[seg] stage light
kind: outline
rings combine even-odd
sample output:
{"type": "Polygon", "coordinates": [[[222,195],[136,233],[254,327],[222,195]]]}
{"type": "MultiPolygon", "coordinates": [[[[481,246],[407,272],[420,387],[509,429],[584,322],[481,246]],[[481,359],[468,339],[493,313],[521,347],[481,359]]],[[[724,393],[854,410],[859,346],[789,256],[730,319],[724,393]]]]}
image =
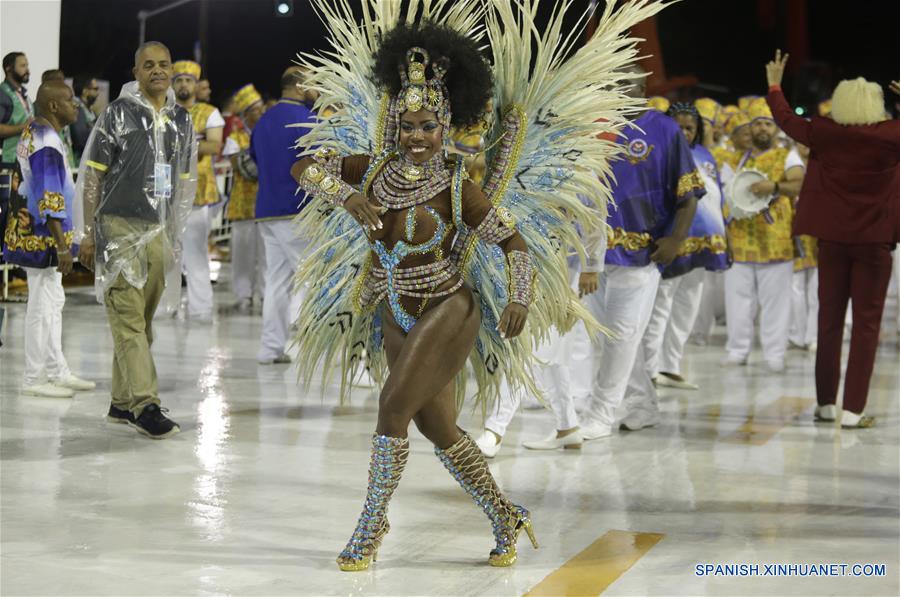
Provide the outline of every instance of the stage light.
{"type": "Polygon", "coordinates": [[[794,109],[795,113],[799,116],[804,116],[806,111],[805,108],[799,106],[794,109]]]}
{"type": "Polygon", "coordinates": [[[294,5],[293,0],[275,0],[274,5],[275,13],[276,17],[289,17],[293,16],[294,9],[294,5]]]}

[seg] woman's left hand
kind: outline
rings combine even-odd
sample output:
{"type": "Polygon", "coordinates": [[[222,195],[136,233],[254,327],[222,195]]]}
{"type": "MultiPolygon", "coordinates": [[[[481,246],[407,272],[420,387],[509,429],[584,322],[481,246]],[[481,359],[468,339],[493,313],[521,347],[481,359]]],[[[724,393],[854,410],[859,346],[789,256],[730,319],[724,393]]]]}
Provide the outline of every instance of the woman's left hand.
{"type": "Polygon", "coordinates": [[[780,86],[782,82],[784,70],[790,54],[785,53],[782,57],[780,49],[776,51],[774,60],[769,62],[766,66],[766,73],[769,87],[776,85],[780,86]]]}
{"type": "Polygon", "coordinates": [[[505,339],[510,339],[519,335],[522,331],[528,315],[528,308],[518,303],[509,302],[503,312],[498,327],[501,337],[505,339]]]}

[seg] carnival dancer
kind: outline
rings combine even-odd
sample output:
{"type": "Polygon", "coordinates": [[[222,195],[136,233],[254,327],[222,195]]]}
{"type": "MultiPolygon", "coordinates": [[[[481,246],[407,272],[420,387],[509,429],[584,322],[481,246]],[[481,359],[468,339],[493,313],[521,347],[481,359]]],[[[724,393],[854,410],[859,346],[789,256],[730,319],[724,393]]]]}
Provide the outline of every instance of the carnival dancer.
{"type": "Polygon", "coordinates": [[[691,390],[699,389],[697,385],[685,379],[680,372],[684,347],[700,308],[706,273],[726,270],[729,265],[723,213],[721,183],[715,161],[708,149],[701,142],[707,123],[691,103],[676,103],[671,106],[667,114],[676,120],[690,146],[697,169],[707,192],[699,201],[691,228],[674,261],[662,269],[660,282],[652,312],[643,341],[648,373],[656,385],[691,390]]]}
{"type": "Polygon", "coordinates": [[[803,177],[803,165],[799,155],[785,148],[774,146],[778,129],[764,98],[755,98],[748,106],[753,147],[742,156],[736,167],[736,172],[746,168],[760,171],[767,178],[751,186],[751,191],[757,195],[771,198],[769,205],[763,212],[749,218],[731,219],[728,225],[728,234],[734,262],[725,275],[726,311],[728,338],[726,345],[727,355],[722,363],[728,365],[746,365],[753,342],[755,317],[759,311],[760,337],[765,363],[772,372],[783,372],[790,320],[790,294],[794,249],[791,232],[793,207],[791,198],[797,196],[803,177]]]}
{"type": "Polygon", "coordinates": [[[209,262],[209,238],[211,219],[209,207],[220,202],[212,158],[218,155],[222,148],[225,122],[216,106],[197,100],[197,89],[201,71],[200,65],[190,60],[182,60],[175,63],[173,86],[178,104],[190,113],[198,143],[198,181],[194,206],[187,224],[182,244],[183,268],[187,283],[187,318],[203,322],[211,321],[213,317],[214,301],[209,262]]]}
{"type": "Polygon", "coordinates": [[[75,120],[77,111],[73,92],[64,82],[49,81],[40,85],[35,103],[36,119],[28,124],[20,137],[17,150],[18,162],[10,191],[12,212],[6,232],[4,254],[7,262],[23,267],[27,273],[29,288],[24,330],[25,367],[22,388],[22,394],[50,397],[71,397],[75,392],[95,389],[95,383],[78,378],[71,373],[62,350],[62,320],[65,297],[61,276],[71,272],[73,264],[73,247],[72,215],[74,195],[74,183],[60,131],[75,120]]]}
{"type": "Polygon", "coordinates": [[[240,312],[250,312],[255,294],[262,300],[265,284],[265,249],[259,226],[255,219],[255,211],[258,186],[258,172],[256,164],[250,155],[251,132],[265,111],[261,96],[252,84],[248,84],[237,91],[232,99],[234,108],[241,121],[241,125],[234,128],[226,140],[222,156],[230,158],[234,175],[234,180],[225,214],[231,225],[232,290],[237,300],[236,308],[240,312]]]}
{"type": "Polygon", "coordinates": [[[659,2],[637,2],[604,11],[598,33],[567,62],[569,43],[561,35],[564,10],[557,11],[540,39],[533,19],[538,7],[526,0],[515,8],[507,3],[413,2],[409,11],[392,2],[369,2],[362,8],[370,16],[360,24],[346,19],[355,13],[346,0],[316,0],[316,7],[331,30],[333,54],[308,57],[313,85],[322,91],[321,104],[342,106],[335,115],[311,129],[309,140],[324,147],[292,168],[300,186],[316,197],[300,217],[300,233],[317,239],[297,276],[311,285],[298,322],[299,373],[306,380],[342,359],[342,391],[362,363],[349,357],[364,347],[375,380],[384,381],[372,451],[369,492],[356,529],[337,562],[342,570],[368,569],[388,529],[385,511],[410,454],[407,428],[412,420],[434,445],[437,457],[488,516],[497,542],[488,559],[492,566],[509,566],[517,560],[516,540],[523,529],[534,540],[529,512],[503,496],[475,442],[456,425],[458,402],[465,394],[465,360],[470,359],[480,389],[475,398],[488,406],[505,380],[513,392],[530,388],[531,346],[554,325],[565,332],[580,317],[598,329],[569,286],[565,259],[568,246],[585,255],[572,222],[592,231],[603,222],[578,199],[578,192],[606,203],[610,193],[595,173],[609,174],[606,159],[619,151],[596,134],[622,129],[625,114],[639,105],[613,88],[634,77],[623,69],[634,59],[633,40],[624,37],[629,26],[662,8],[659,2]],[[486,144],[492,148],[483,189],[468,180],[462,158],[446,159],[443,148],[450,140],[451,125],[467,126],[480,118],[490,98],[497,116],[486,144]],[[493,60],[493,73],[479,50],[483,9],[493,60]],[[548,57],[525,74],[517,66],[529,63],[533,43],[548,57]]]}
{"type": "MultiPolygon", "coordinates": [[[[601,337],[594,347],[594,380],[591,398],[583,413],[582,436],[587,440],[609,437],[617,420],[617,410],[624,400],[627,412],[620,427],[633,431],[656,425],[659,418],[657,395],[648,373],[642,341],[652,312],[662,269],[675,261],[683,247],[695,216],[698,199],[706,193],[687,142],[678,125],[669,117],[655,110],[648,110],[633,121],[633,126],[625,130],[619,142],[627,151],[626,158],[613,163],[615,210],[611,210],[607,220],[610,229],[605,257],[605,268],[599,276],[599,290],[584,298],[584,302],[597,319],[612,330],[613,338],[601,337]]],[[[634,95],[643,97],[644,89],[642,81],[631,90],[634,95]]]]}

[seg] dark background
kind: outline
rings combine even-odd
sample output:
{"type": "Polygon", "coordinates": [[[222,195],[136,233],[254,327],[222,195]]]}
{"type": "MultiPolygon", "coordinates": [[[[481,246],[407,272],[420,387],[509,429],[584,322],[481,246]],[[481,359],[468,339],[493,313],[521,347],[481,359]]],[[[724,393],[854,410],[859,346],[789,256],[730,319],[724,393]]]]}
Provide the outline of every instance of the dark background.
{"type": "MultiPolygon", "coordinates": [[[[695,76],[699,86],[674,90],[671,95],[687,98],[706,95],[731,103],[740,95],[765,93],[764,65],[776,48],[788,45],[788,5],[799,2],[805,6],[805,26],[799,24],[808,40],[808,59],[803,63],[794,62],[785,87],[795,103],[810,105],[829,96],[834,84],[842,78],[862,76],[883,84],[900,77],[897,37],[900,33],[900,0],[858,0],[854,2],[833,2],[829,0],[684,0],[662,11],[657,23],[667,77],[695,76]]],[[[205,71],[212,84],[214,103],[250,81],[264,93],[277,94],[279,76],[298,52],[325,49],[324,28],[306,0],[294,0],[294,16],[276,19],[273,0],[208,0],[205,71]]],[[[63,0],[60,64],[68,76],[87,71],[110,81],[113,98],[129,79],[139,35],[137,12],[168,4],[170,0],[63,0]]],[[[148,20],[146,38],[164,41],[173,52],[173,59],[192,58],[200,36],[201,1],[196,1],[148,20]]],[[[589,0],[575,0],[576,8],[587,8],[589,0]]],[[[545,0],[543,10],[548,12],[553,1],[545,0]]]]}

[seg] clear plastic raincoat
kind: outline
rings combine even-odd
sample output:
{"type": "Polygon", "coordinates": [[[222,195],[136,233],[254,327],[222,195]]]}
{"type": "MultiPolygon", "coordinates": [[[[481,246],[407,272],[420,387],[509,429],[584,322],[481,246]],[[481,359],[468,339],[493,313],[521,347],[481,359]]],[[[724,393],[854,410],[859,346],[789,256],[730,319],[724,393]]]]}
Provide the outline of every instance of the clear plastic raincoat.
{"type": "Polygon", "coordinates": [[[96,247],[95,272],[97,299],[102,302],[104,294],[121,273],[133,287],[142,288],[147,280],[147,245],[161,235],[167,259],[166,271],[176,263],[176,251],[194,200],[197,182],[197,146],[189,113],[175,103],[174,92],[169,88],[165,105],[158,113],[140,92],[136,81],[125,84],[119,97],[107,107],[97,121],[83,153],[76,190],[74,221],[77,243],[86,235],[93,233],[96,247]]]}

